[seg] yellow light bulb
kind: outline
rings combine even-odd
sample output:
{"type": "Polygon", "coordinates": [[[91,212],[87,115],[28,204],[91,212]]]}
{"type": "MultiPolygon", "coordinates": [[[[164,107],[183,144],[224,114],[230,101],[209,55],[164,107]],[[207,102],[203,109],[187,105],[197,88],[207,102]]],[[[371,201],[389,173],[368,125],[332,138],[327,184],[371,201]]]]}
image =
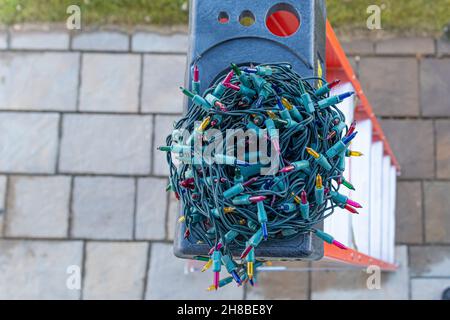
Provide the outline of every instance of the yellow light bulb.
{"type": "Polygon", "coordinates": [[[358,151],[350,151],[350,156],[358,157],[363,156],[363,153],[358,151]]]}
{"type": "Polygon", "coordinates": [[[283,96],[281,100],[282,102],[282,103],[286,109],[291,110],[293,109],[293,105],[285,98],[283,96]]]}
{"type": "Polygon", "coordinates": [[[211,121],[211,117],[209,116],[203,120],[197,129],[198,132],[202,132],[205,131],[207,126],[209,125],[211,121]]]}
{"type": "Polygon", "coordinates": [[[316,188],[321,189],[323,187],[323,183],[322,178],[319,173],[318,175],[317,173],[316,180],[316,188]]]}
{"type": "Polygon", "coordinates": [[[314,149],[307,147],[306,150],[310,155],[317,159],[320,157],[320,154],[315,151],[314,149]]]}
{"type": "Polygon", "coordinates": [[[224,213],[231,213],[235,211],[235,207],[224,207],[224,213]]]}
{"type": "Polygon", "coordinates": [[[211,258],[203,267],[201,271],[201,272],[205,272],[207,270],[212,266],[213,261],[211,258]]]}
{"type": "Polygon", "coordinates": [[[296,194],[292,192],[291,194],[294,196],[294,201],[298,203],[299,205],[301,202],[301,198],[296,195],[294,195],[296,194]]]}
{"type": "Polygon", "coordinates": [[[248,262],[247,265],[247,274],[249,279],[251,280],[253,278],[254,272],[254,263],[252,262],[248,262]]]}
{"type": "Polygon", "coordinates": [[[185,216],[180,216],[178,219],[178,223],[181,223],[185,221],[185,219],[186,221],[185,216]]]}
{"type": "Polygon", "coordinates": [[[271,119],[276,119],[277,117],[275,113],[271,111],[267,111],[267,113],[271,119]]]}

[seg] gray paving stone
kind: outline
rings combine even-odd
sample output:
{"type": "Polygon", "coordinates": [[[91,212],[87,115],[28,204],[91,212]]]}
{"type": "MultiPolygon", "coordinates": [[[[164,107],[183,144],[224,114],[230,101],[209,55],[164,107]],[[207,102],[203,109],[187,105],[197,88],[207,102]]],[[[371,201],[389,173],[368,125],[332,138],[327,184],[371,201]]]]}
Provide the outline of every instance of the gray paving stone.
{"type": "Polygon", "coordinates": [[[72,49],[77,50],[107,51],[128,51],[129,47],[129,36],[125,33],[120,32],[104,31],[98,32],[85,32],[75,35],[72,40],[72,49]]]}
{"type": "Polygon", "coordinates": [[[411,277],[450,277],[450,246],[411,246],[409,250],[410,255],[410,259],[411,277]]]}
{"type": "Polygon", "coordinates": [[[171,53],[186,53],[188,46],[188,38],[186,34],[180,34],[164,35],[156,33],[144,32],[138,32],[133,35],[132,40],[132,50],[139,52],[148,52],[171,53]]]}
{"type": "Polygon", "coordinates": [[[5,176],[0,176],[0,237],[4,236],[3,235],[5,214],[6,197],[7,181],[7,177],[5,176]]]}
{"type": "Polygon", "coordinates": [[[61,53],[18,53],[4,52],[0,54],[0,77],[2,80],[0,83],[0,109],[27,110],[47,110],[70,111],[75,110],[76,106],[79,65],[79,54],[67,52],[61,53]]]}
{"type": "Polygon", "coordinates": [[[375,50],[377,54],[400,54],[404,55],[427,54],[434,54],[436,50],[435,49],[434,39],[430,38],[418,38],[415,37],[411,38],[398,38],[382,40],[377,42],[375,46],[375,50]]]}
{"type": "Polygon", "coordinates": [[[369,276],[365,270],[333,271],[312,272],[312,287],[311,298],[315,300],[323,300],[328,299],[337,300],[355,300],[366,299],[370,300],[374,299],[389,300],[408,300],[409,288],[408,255],[406,246],[396,246],[396,260],[399,265],[399,269],[395,272],[381,274],[381,289],[377,289],[369,290],[366,283],[369,276]]]}
{"type": "Polygon", "coordinates": [[[80,110],[85,111],[118,112],[137,112],[139,102],[140,64],[140,56],[133,54],[83,54],[81,87],[80,92],[80,110]]]}
{"type": "Polygon", "coordinates": [[[166,236],[167,239],[172,240],[174,239],[176,227],[178,222],[177,221],[180,215],[181,205],[180,201],[176,199],[176,198],[173,192],[171,192],[169,196],[169,204],[168,213],[167,226],[167,230],[168,234],[166,236]]]}
{"type": "Polygon", "coordinates": [[[148,251],[148,244],[136,242],[117,243],[105,242],[88,242],[86,249],[86,270],[83,289],[83,299],[124,299],[128,300],[133,299],[141,299],[143,295],[144,281],[146,270],[148,251]]]}
{"type": "Polygon", "coordinates": [[[7,49],[8,44],[7,43],[7,33],[1,30],[0,31],[0,49],[7,49]]]}
{"type": "Polygon", "coordinates": [[[450,41],[442,40],[438,40],[437,45],[438,55],[442,56],[445,55],[450,55],[450,41]]]}
{"type": "MultiPolygon", "coordinates": [[[[283,300],[289,300],[293,299],[298,300],[308,300],[309,281],[308,280],[309,276],[308,271],[293,271],[271,272],[258,272],[257,285],[253,287],[247,285],[247,292],[246,296],[247,300],[264,300],[268,299],[283,300]]],[[[306,262],[274,262],[272,266],[282,266],[292,270],[298,268],[308,268],[309,264],[306,262]]]]}
{"type": "Polygon", "coordinates": [[[364,91],[372,105],[377,116],[415,116],[419,115],[418,77],[418,61],[414,58],[362,57],[359,64],[359,72],[360,78],[364,91]]]}
{"type": "Polygon", "coordinates": [[[434,177],[434,133],[432,121],[426,120],[382,120],[381,124],[389,142],[400,164],[402,172],[401,178],[430,178],[434,177]]]}
{"type": "Polygon", "coordinates": [[[156,149],[157,147],[161,146],[166,145],[166,138],[172,131],[174,122],[181,118],[178,116],[165,116],[156,115],[155,118],[155,126],[154,133],[155,135],[153,151],[153,172],[155,175],[166,176],[169,174],[169,171],[165,152],[162,152],[156,149]]]}
{"type": "Polygon", "coordinates": [[[450,178],[450,121],[446,120],[439,120],[435,122],[436,130],[436,135],[437,157],[437,178],[450,178]]]}
{"type": "Polygon", "coordinates": [[[449,194],[450,186],[450,182],[424,182],[425,200],[425,224],[426,242],[433,243],[450,243],[450,199],[449,194]]]}
{"type": "Polygon", "coordinates": [[[63,121],[63,133],[61,145],[60,166],[60,171],[75,173],[122,174],[148,174],[150,170],[150,154],[152,137],[151,124],[151,116],[98,115],[65,115],[63,121]]]}
{"type": "Polygon", "coordinates": [[[144,68],[142,94],[142,111],[150,113],[181,113],[183,109],[183,96],[178,88],[184,85],[184,80],[186,65],[186,56],[162,55],[145,55],[144,60],[144,68]]]}
{"type": "Polygon", "coordinates": [[[411,279],[411,298],[414,300],[442,300],[442,294],[446,288],[450,288],[450,278],[446,279],[434,279],[421,278],[417,279],[411,279]]]}
{"type": "Polygon", "coordinates": [[[5,176],[0,176],[0,215],[5,209],[6,199],[7,181],[7,177],[5,176]]]}
{"type": "Polygon", "coordinates": [[[157,240],[165,239],[166,222],[167,196],[165,189],[168,183],[167,179],[146,178],[138,179],[138,193],[137,202],[136,225],[136,239],[157,240]]]}
{"type": "Polygon", "coordinates": [[[4,237],[3,236],[4,226],[5,215],[4,213],[0,213],[0,238],[4,237]]]}
{"type": "Polygon", "coordinates": [[[448,98],[448,93],[450,89],[450,59],[445,58],[443,59],[424,59],[421,63],[421,103],[423,116],[450,116],[450,101],[448,98]]]}
{"type": "Polygon", "coordinates": [[[131,239],[133,231],[133,223],[134,201],[135,192],[133,179],[129,178],[95,177],[76,177],[74,184],[72,209],[73,213],[72,222],[72,236],[78,238],[101,239],[131,239]]]}
{"type": "Polygon", "coordinates": [[[359,55],[370,54],[374,53],[375,49],[375,45],[372,41],[365,39],[353,39],[355,40],[341,42],[341,44],[344,50],[347,55],[359,55]]]}
{"type": "Polygon", "coordinates": [[[420,182],[413,182],[399,181],[397,187],[396,214],[396,243],[419,244],[423,242],[422,198],[422,190],[420,182]]]}
{"type": "MultiPolygon", "coordinates": [[[[209,292],[205,289],[211,285],[211,272],[202,273],[198,271],[191,273],[185,271],[189,260],[180,259],[176,258],[173,254],[172,244],[153,243],[151,248],[150,261],[150,266],[148,272],[148,282],[147,286],[146,299],[170,299],[195,300],[206,299],[210,300],[225,299],[243,299],[243,289],[238,287],[233,283],[214,292],[209,292]],[[171,283],[177,285],[168,285],[168,280],[171,283]]],[[[228,276],[224,271],[222,277],[228,276]]],[[[196,264],[198,267],[202,264],[196,264]]]]}
{"type": "Polygon", "coordinates": [[[77,290],[66,283],[77,274],[68,273],[68,268],[72,266],[82,269],[82,243],[79,241],[32,241],[0,240],[0,263],[2,271],[0,274],[0,299],[79,299],[81,290],[77,290]]]}
{"type": "Polygon", "coordinates": [[[358,78],[359,74],[359,66],[360,57],[358,56],[356,57],[348,57],[348,59],[353,69],[354,73],[358,78]]]}
{"type": "Polygon", "coordinates": [[[6,112],[0,114],[0,171],[5,172],[36,173],[51,173],[55,172],[56,159],[58,135],[58,125],[59,117],[57,114],[45,113],[20,113],[6,112]]]}
{"type": "Polygon", "coordinates": [[[434,39],[430,38],[413,37],[411,38],[396,38],[383,40],[376,42],[376,54],[397,54],[401,55],[414,54],[435,54],[435,43],[434,39]]]}
{"type": "Polygon", "coordinates": [[[49,238],[54,237],[59,238],[67,236],[69,213],[70,178],[61,176],[43,177],[33,176],[35,177],[10,177],[8,195],[8,201],[6,235],[16,237],[40,237],[49,238]]]}
{"type": "Polygon", "coordinates": [[[12,49],[26,49],[41,50],[46,49],[63,50],[67,50],[69,47],[69,35],[67,32],[53,31],[12,31],[11,36],[10,45],[12,49]]]}

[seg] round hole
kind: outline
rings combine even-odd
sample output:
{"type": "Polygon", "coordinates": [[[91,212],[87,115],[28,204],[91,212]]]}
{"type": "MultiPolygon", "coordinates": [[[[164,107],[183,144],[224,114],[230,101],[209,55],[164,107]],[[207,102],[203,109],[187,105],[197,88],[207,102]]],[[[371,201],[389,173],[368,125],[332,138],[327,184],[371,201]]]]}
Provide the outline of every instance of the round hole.
{"type": "Polygon", "coordinates": [[[225,24],[229,22],[229,16],[227,12],[223,11],[219,13],[218,18],[219,23],[224,24],[225,24]]]}
{"type": "Polygon", "coordinates": [[[241,25],[248,27],[254,24],[255,22],[255,18],[254,14],[250,11],[248,10],[246,10],[242,12],[239,17],[239,21],[241,25]]]}
{"type": "Polygon", "coordinates": [[[268,12],[266,20],[266,25],[270,32],[277,36],[284,37],[288,37],[292,35],[299,29],[300,25],[300,17],[296,9],[292,5],[285,3],[280,3],[273,6],[268,12]]]}

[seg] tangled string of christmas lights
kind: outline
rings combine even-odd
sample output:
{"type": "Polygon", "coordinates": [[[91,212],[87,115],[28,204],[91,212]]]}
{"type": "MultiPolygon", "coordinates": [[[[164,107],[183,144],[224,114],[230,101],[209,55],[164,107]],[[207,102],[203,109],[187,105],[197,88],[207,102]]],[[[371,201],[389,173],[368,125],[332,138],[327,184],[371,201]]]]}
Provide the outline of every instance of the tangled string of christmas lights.
{"type": "MultiPolygon", "coordinates": [[[[221,77],[200,96],[199,91],[198,68],[194,66],[194,77],[191,90],[180,88],[194,103],[184,117],[175,123],[173,133],[167,137],[167,145],[158,149],[167,152],[167,159],[170,169],[170,183],[168,190],[173,191],[182,204],[183,214],[179,221],[186,224],[185,238],[196,243],[206,243],[211,249],[208,255],[197,258],[206,261],[203,271],[211,267],[214,273],[214,283],[209,289],[214,290],[235,280],[240,286],[243,282],[255,283],[255,268],[263,263],[258,258],[257,246],[264,241],[276,239],[288,239],[306,233],[312,232],[321,239],[342,249],[347,248],[331,236],[313,227],[334,213],[336,207],[344,208],[353,213],[361,206],[338,192],[341,184],[353,190],[352,185],[344,179],[345,157],[362,155],[348,149],[349,143],[356,135],[354,122],[347,128],[344,115],[335,105],[354,94],[350,92],[330,97],[330,89],[338,84],[338,80],[328,83],[324,79],[316,77],[301,78],[287,62],[237,67],[232,64],[229,73],[221,77]],[[205,148],[215,141],[204,136],[205,131],[214,128],[223,133],[229,129],[252,130],[272,147],[271,152],[279,162],[279,169],[268,175],[261,175],[259,156],[247,151],[243,160],[236,156],[237,150],[228,148],[226,154],[214,154],[215,159],[226,159],[226,163],[205,161],[193,162],[195,141],[200,138],[205,148]],[[232,257],[231,246],[245,248],[238,260],[232,257]],[[220,280],[218,276],[223,264],[231,277],[220,280]],[[183,129],[191,133],[188,137],[180,135],[183,129]],[[318,89],[313,86],[316,82],[324,84],[318,89]]],[[[236,145],[245,145],[249,143],[244,136],[236,145]]]]}

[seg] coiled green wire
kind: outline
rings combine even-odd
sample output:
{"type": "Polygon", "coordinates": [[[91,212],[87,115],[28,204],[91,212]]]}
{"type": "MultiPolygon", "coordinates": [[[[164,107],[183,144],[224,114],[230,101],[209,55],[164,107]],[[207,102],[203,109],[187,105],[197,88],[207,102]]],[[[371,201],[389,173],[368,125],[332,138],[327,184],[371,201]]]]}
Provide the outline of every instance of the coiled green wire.
{"type": "MultiPolygon", "coordinates": [[[[268,118],[267,111],[278,112],[276,96],[287,98],[301,113],[304,120],[289,128],[279,127],[280,165],[307,159],[310,163],[311,174],[299,171],[275,174],[285,183],[282,190],[267,190],[262,187],[274,179],[273,175],[260,176],[256,182],[245,188],[244,194],[268,196],[264,203],[268,218],[267,226],[269,237],[267,241],[274,239],[289,239],[312,231],[313,227],[331,215],[337,205],[330,200],[329,191],[325,196],[323,203],[318,205],[314,199],[315,181],[317,174],[321,175],[325,189],[338,191],[339,184],[331,182],[340,178],[342,173],[337,167],[337,160],[328,159],[333,169],[328,171],[319,166],[306,151],[306,147],[314,146],[314,150],[323,154],[340,139],[340,134],[330,140],[326,138],[337,120],[345,123],[345,116],[335,105],[321,110],[317,110],[312,114],[307,113],[302,105],[294,102],[306,91],[315,103],[329,95],[316,96],[313,84],[317,81],[327,82],[324,78],[312,77],[304,78],[297,74],[288,63],[274,63],[260,65],[273,69],[271,76],[261,76],[275,89],[259,108],[244,103],[241,95],[235,90],[227,89],[219,100],[228,108],[225,112],[213,107],[207,111],[194,104],[181,119],[174,124],[174,130],[184,129],[190,132],[195,131],[195,122],[201,121],[207,117],[221,116],[222,120],[216,128],[221,130],[224,134],[227,129],[246,129],[247,123],[252,122],[256,115],[264,119],[268,118]],[[298,195],[302,190],[306,191],[310,205],[310,214],[308,220],[303,219],[299,212],[286,213],[277,209],[282,203],[294,203],[293,194],[298,195]]],[[[189,163],[176,163],[172,152],[167,152],[167,160],[170,170],[170,187],[179,197],[182,204],[182,213],[185,218],[186,227],[190,233],[187,239],[194,243],[204,243],[213,248],[228,231],[233,230],[239,233],[232,243],[224,243],[221,249],[223,255],[231,255],[231,246],[245,247],[245,242],[256,232],[248,225],[259,225],[257,217],[256,205],[233,205],[231,199],[224,199],[223,192],[234,185],[235,168],[231,165],[199,163],[194,166],[189,163]],[[186,180],[188,171],[192,176],[194,189],[181,187],[180,182],[186,180]],[[223,207],[235,207],[234,213],[224,213],[223,207]],[[217,208],[220,217],[214,217],[210,212],[217,208]],[[211,183],[207,183],[206,177],[211,177],[211,183]],[[213,179],[220,179],[224,181],[215,183],[213,179]],[[198,222],[199,213],[202,218],[198,222]],[[193,218],[194,211],[197,219],[193,218]]],[[[203,97],[213,92],[226,76],[222,76],[209,88],[203,93],[203,97]]],[[[168,135],[166,142],[168,146],[173,145],[173,135],[168,135]]],[[[234,75],[230,83],[239,84],[238,76],[234,75]]],[[[245,268],[245,264],[236,262],[242,272],[245,268]]]]}

